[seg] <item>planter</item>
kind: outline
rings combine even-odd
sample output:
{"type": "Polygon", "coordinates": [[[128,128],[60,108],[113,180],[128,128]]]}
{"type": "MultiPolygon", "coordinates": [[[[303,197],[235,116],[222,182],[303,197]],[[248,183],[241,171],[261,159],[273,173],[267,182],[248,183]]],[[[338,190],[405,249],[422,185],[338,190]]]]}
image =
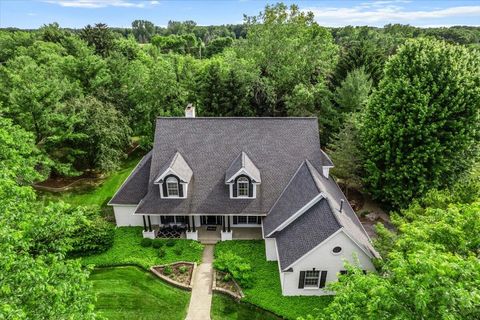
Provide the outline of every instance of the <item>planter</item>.
{"type": "Polygon", "coordinates": [[[221,293],[225,294],[237,300],[239,300],[244,297],[244,295],[240,287],[233,278],[226,281],[221,280],[226,276],[226,273],[216,270],[214,270],[213,277],[213,286],[212,290],[221,293]]]}
{"type": "Polygon", "coordinates": [[[150,268],[151,272],[165,281],[179,288],[187,290],[191,290],[192,286],[191,284],[196,267],[196,263],[186,262],[176,262],[171,264],[154,266],[150,268]],[[167,267],[171,269],[171,273],[166,274],[165,270],[167,267]]]}

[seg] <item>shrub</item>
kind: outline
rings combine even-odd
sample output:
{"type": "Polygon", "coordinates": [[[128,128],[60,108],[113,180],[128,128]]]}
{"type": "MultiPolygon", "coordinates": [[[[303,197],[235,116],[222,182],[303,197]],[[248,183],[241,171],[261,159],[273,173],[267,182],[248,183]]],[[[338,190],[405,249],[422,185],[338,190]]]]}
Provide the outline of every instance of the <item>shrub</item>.
{"type": "Polygon", "coordinates": [[[101,217],[98,207],[94,206],[89,207],[77,207],[72,214],[78,214],[77,228],[72,233],[70,237],[72,248],[67,254],[72,257],[85,256],[104,252],[112,247],[114,238],[114,226],[101,217]]]}
{"type": "Polygon", "coordinates": [[[222,280],[225,282],[227,282],[231,280],[232,278],[231,274],[230,273],[226,273],[222,280]]]}
{"type": "Polygon", "coordinates": [[[180,266],[179,268],[179,272],[182,274],[186,273],[187,272],[189,268],[186,266],[180,266]]]}
{"type": "Polygon", "coordinates": [[[141,243],[140,243],[142,247],[147,247],[151,246],[153,241],[151,240],[153,239],[147,238],[142,238],[141,243]]]}
{"type": "Polygon", "coordinates": [[[161,247],[158,251],[158,257],[160,258],[164,258],[166,254],[165,250],[162,248],[161,247]]]}
{"type": "Polygon", "coordinates": [[[174,253],[178,256],[180,256],[182,253],[183,252],[181,248],[178,247],[174,249],[174,253]]]}
{"type": "Polygon", "coordinates": [[[163,245],[164,244],[162,240],[157,239],[152,242],[152,247],[158,249],[162,247],[163,245]]]}
{"type": "Polygon", "coordinates": [[[166,243],[166,246],[171,247],[175,246],[176,242],[174,239],[168,239],[166,243]]]}
{"type": "Polygon", "coordinates": [[[172,274],[173,270],[171,266],[167,265],[169,266],[165,266],[163,270],[163,273],[168,276],[168,275],[172,274]]]}
{"type": "Polygon", "coordinates": [[[229,252],[220,253],[218,257],[214,263],[215,268],[228,273],[243,287],[246,288],[251,287],[252,283],[252,276],[251,265],[239,256],[229,251],[229,252]]]}

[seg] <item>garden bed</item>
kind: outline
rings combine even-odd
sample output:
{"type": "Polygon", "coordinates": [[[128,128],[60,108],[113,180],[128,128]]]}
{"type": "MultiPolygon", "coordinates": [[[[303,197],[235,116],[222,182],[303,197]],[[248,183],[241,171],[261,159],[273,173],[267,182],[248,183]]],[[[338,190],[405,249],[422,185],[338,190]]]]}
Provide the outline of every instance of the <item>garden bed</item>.
{"type": "Polygon", "coordinates": [[[240,299],[244,296],[242,291],[238,284],[236,283],[230,275],[224,272],[217,270],[214,271],[213,286],[213,290],[219,292],[226,294],[236,299],[240,299]]]}
{"type": "Polygon", "coordinates": [[[196,267],[196,263],[184,262],[176,262],[171,264],[166,265],[162,265],[151,267],[151,271],[156,275],[169,283],[181,288],[191,290],[191,284],[193,276],[194,271],[196,267]]]}

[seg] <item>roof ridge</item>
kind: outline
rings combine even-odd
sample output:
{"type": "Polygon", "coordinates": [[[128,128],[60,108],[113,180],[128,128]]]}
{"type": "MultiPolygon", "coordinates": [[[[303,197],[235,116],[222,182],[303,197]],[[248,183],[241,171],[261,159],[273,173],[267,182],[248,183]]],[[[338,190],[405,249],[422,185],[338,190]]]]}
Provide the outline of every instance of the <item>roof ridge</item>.
{"type": "Polygon", "coordinates": [[[169,119],[174,120],[179,120],[179,119],[191,121],[192,120],[231,120],[236,119],[259,120],[316,120],[319,118],[317,117],[182,117],[184,116],[167,117],[160,116],[155,119],[160,119],[165,120],[169,119]]]}

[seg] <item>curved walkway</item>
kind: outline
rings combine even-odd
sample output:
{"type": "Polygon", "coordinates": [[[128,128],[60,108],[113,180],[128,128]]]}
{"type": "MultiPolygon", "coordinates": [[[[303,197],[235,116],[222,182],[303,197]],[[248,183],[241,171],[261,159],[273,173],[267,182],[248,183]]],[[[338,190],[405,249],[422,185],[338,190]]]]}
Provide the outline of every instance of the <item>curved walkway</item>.
{"type": "Polygon", "coordinates": [[[212,265],[214,257],[213,254],[214,245],[209,244],[205,245],[202,257],[202,263],[197,267],[192,284],[192,292],[186,320],[210,320],[210,314],[212,298],[213,267],[212,265]]]}

